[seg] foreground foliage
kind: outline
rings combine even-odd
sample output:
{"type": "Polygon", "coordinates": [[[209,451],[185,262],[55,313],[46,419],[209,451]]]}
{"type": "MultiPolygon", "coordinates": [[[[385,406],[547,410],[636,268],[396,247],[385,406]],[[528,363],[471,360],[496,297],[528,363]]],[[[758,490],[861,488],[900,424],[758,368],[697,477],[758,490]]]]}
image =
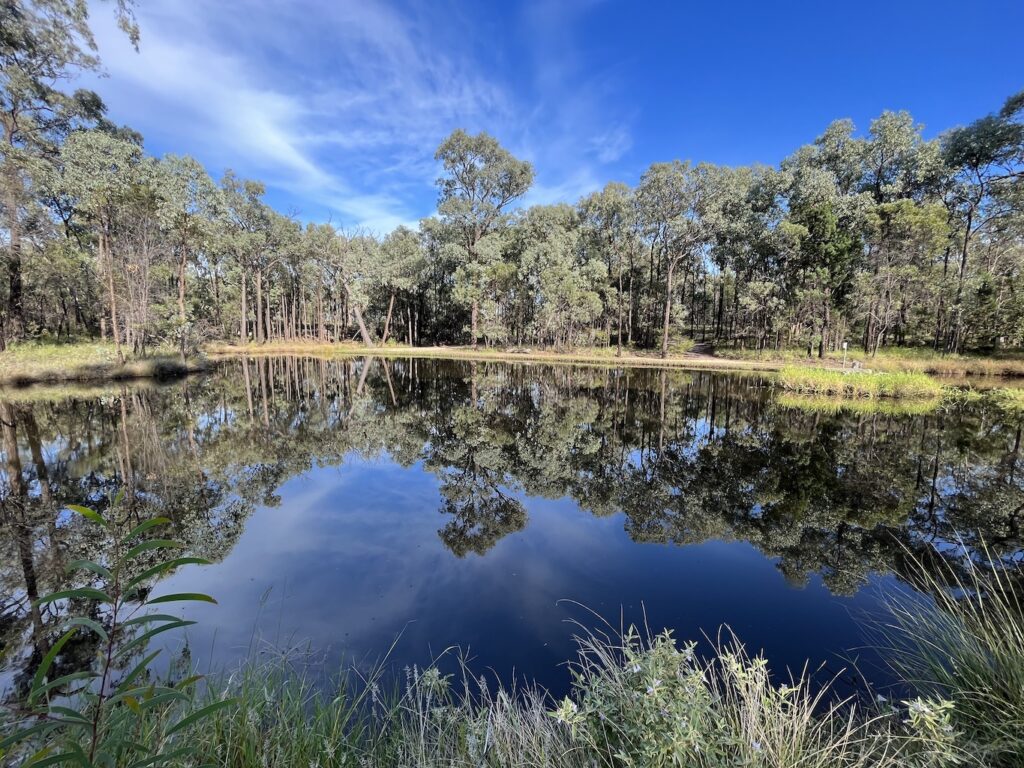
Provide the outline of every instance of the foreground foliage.
{"type": "Polygon", "coordinates": [[[911,593],[895,599],[890,603],[890,619],[881,632],[896,672],[922,694],[947,700],[957,729],[974,757],[984,765],[1024,765],[1024,591],[1021,587],[1019,565],[1006,565],[984,548],[979,560],[964,555],[955,568],[944,559],[926,569],[923,563],[917,563],[917,578],[935,598],[927,603],[911,593]]]}
{"type": "Polygon", "coordinates": [[[351,674],[332,681],[315,680],[285,662],[272,667],[246,666],[236,675],[209,683],[201,697],[195,695],[196,675],[162,683],[148,670],[157,653],[148,647],[161,634],[188,626],[188,621],[145,611],[150,605],[213,598],[194,594],[150,595],[149,581],[179,566],[205,562],[192,557],[174,557],[141,567],[147,556],[177,549],[175,542],[148,535],[169,521],[154,518],[118,536],[109,520],[84,507],[74,509],[110,534],[110,562],[71,562],[68,568],[97,576],[99,587],[81,587],[43,597],[39,604],[71,599],[105,607],[105,613],[72,617],[37,669],[21,721],[0,746],[23,765],[135,766],[367,766],[590,766],[723,768],[727,766],[922,768],[963,765],[1016,766],[1024,752],[1024,625],[1018,572],[993,559],[961,568],[934,569],[917,562],[922,585],[933,595],[893,602],[891,622],[883,627],[893,662],[917,697],[893,703],[839,697],[831,684],[817,685],[807,672],[780,684],[763,657],[749,655],[738,641],[726,638],[709,657],[701,655],[695,642],[680,646],[668,632],[645,637],[635,630],[583,633],[569,696],[556,703],[535,689],[515,690],[475,677],[461,664],[456,675],[442,673],[440,665],[408,669],[401,689],[382,693],[380,670],[366,679],[351,674]],[[49,672],[67,642],[80,630],[97,634],[103,642],[94,668],[50,679],[49,672]]]}
{"type": "Polygon", "coordinates": [[[90,607],[65,619],[63,632],[49,647],[36,670],[22,711],[15,713],[10,735],[0,740],[0,757],[26,743],[32,748],[22,757],[26,766],[75,765],[85,768],[108,766],[139,768],[169,764],[186,758],[192,751],[180,737],[201,719],[234,703],[226,697],[195,707],[195,686],[201,677],[189,674],[176,681],[161,681],[152,674],[151,665],[162,650],[151,651],[150,644],[157,636],[195,624],[172,615],[150,611],[152,606],[195,601],[215,602],[209,595],[194,593],[151,594],[154,580],[180,566],[209,564],[201,558],[168,556],[182,546],[173,540],[152,537],[152,532],[172,522],[166,518],[155,518],[130,527],[124,534],[117,524],[88,508],[75,506],[72,510],[99,526],[107,556],[103,561],[78,560],[67,563],[68,571],[89,577],[83,586],[55,592],[34,601],[35,609],[60,601],[90,607]],[[81,633],[92,633],[99,641],[95,662],[85,669],[57,675],[51,673],[64,648],[81,633]]]}

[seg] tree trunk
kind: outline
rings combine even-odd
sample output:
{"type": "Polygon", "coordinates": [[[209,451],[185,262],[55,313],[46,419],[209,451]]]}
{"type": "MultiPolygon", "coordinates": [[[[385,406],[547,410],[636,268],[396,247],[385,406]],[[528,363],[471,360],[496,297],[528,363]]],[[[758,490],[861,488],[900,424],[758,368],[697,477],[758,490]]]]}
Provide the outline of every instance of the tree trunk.
{"type": "Polygon", "coordinates": [[[676,265],[676,259],[669,259],[666,280],[666,295],[664,307],[663,327],[662,332],[661,356],[663,359],[667,358],[672,297],[672,286],[674,270],[676,265]]]}
{"type": "Polygon", "coordinates": [[[184,324],[187,318],[185,306],[186,286],[187,256],[187,250],[182,246],[178,267],[178,294],[177,298],[179,314],[179,323],[184,324]]]}
{"type": "Polygon", "coordinates": [[[239,334],[240,344],[245,345],[248,339],[247,332],[247,285],[244,272],[241,277],[241,297],[239,334]]]}
{"type": "Polygon", "coordinates": [[[12,339],[21,339],[25,332],[23,289],[21,235],[16,187],[19,181],[16,170],[12,170],[7,179],[7,223],[9,238],[7,265],[8,277],[8,331],[12,339]]]}
{"type": "Polygon", "coordinates": [[[720,341],[724,318],[725,292],[725,273],[724,269],[720,279],[718,306],[716,324],[715,339],[720,341]]]}
{"type": "Polygon", "coordinates": [[[477,349],[477,341],[478,335],[477,331],[478,319],[478,301],[474,298],[471,308],[471,345],[473,349],[477,349]]]}
{"type": "MultiPolygon", "coordinates": [[[[351,306],[353,314],[355,317],[361,338],[366,346],[371,348],[375,346],[372,338],[365,324],[360,305],[353,302],[351,306]]],[[[346,284],[345,291],[351,301],[351,292],[346,284]]]]}
{"type": "Polygon", "coordinates": [[[819,341],[818,357],[820,359],[824,358],[827,342],[827,338],[830,332],[831,309],[830,304],[831,292],[831,288],[826,288],[824,292],[823,310],[821,332],[821,337],[819,341]]]}
{"type": "Polygon", "coordinates": [[[617,349],[616,356],[621,358],[622,354],[623,316],[622,274],[621,261],[618,272],[618,280],[617,335],[617,349]]]}
{"type": "Polygon", "coordinates": [[[108,299],[110,304],[111,320],[111,330],[119,363],[123,364],[125,360],[121,346],[117,309],[117,303],[114,279],[114,267],[108,237],[106,231],[102,229],[99,236],[99,245],[101,261],[106,265],[107,276],[108,299]]]}
{"type": "Polygon", "coordinates": [[[262,269],[257,269],[254,276],[255,284],[255,313],[256,317],[255,334],[255,341],[260,344],[263,340],[263,335],[264,331],[263,326],[264,322],[262,310],[263,306],[262,297],[262,269]]]}
{"type": "Polygon", "coordinates": [[[391,293],[387,312],[381,341],[381,345],[383,345],[387,342],[395,299],[395,293],[393,290],[391,293]]]}

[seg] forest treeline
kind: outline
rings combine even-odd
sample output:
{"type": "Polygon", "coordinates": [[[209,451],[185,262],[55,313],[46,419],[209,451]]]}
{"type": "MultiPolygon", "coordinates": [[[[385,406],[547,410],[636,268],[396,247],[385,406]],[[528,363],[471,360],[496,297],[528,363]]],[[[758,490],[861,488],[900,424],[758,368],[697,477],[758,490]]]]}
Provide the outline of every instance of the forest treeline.
{"type": "MultiPolygon", "coordinates": [[[[884,346],[921,346],[951,352],[1019,346],[1024,342],[1024,91],[1009,98],[1000,110],[929,140],[907,112],[884,112],[860,135],[850,120],[839,120],[776,166],[731,167],[675,160],[651,165],[634,186],[614,182],[574,203],[522,207],[535,171],[488,135],[455,130],[435,151],[440,170],[437,215],[384,235],[282,215],[265,203],[265,185],[228,171],[216,182],[198,161],[183,155],[148,156],[140,134],[110,122],[96,93],[61,90],[69,76],[100,67],[85,4],[66,0],[3,3],[3,34],[0,38],[1,228],[6,275],[2,288],[1,340],[112,338],[119,355],[171,343],[186,353],[208,339],[358,341],[367,344],[608,345],[658,349],[664,354],[685,337],[752,348],[800,347],[822,356],[845,343],[873,352],[884,346]]],[[[138,41],[130,0],[115,5],[122,28],[138,41]]]]}

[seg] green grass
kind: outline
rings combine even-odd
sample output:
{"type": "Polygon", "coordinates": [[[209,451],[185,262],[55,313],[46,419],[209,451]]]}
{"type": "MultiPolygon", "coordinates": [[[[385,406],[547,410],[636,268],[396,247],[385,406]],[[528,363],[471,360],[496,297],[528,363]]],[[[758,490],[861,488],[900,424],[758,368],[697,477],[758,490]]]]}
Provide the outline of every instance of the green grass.
{"type": "Polygon", "coordinates": [[[737,350],[725,348],[717,350],[716,354],[722,358],[788,365],[807,365],[811,366],[834,365],[857,363],[865,369],[878,372],[899,372],[922,373],[937,376],[964,377],[969,376],[1024,376],[1024,354],[1017,352],[1006,352],[989,356],[969,354],[957,355],[943,355],[929,348],[908,348],[891,347],[880,350],[875,357],[851,348],[844,357],[842,352],[829,352],[823,360],[816,357],[807,358],[806,349],[758,350],[737,350]]]}
{"type": "Polygon", "coordinates": [[[161,349],[144,358],[128,358],[124,364],[119,363],[114,344],[99,342],[79,342],[70,344],[28,343],[13,345],[0,354],[0,385],[21,386],[38,382],[93,381],[108,379],[164,378],[207,369],[209,365],[205,358],[199,357],[183,360],[172,351],[161,349]]]}
{"type": "Polygon", "coordinates": [[[1010,415],[1018,416],[1024,414],[1024,389],[1012,388],[1003,388],[992,391],[989,395],[990,399],[995,403],[998,408],[1010,415]]]}
{"type": "MultiPolygon", "coordinates": [[[[837,696],[830,685],[813,686],[807,673],[780,684],[763,658],[751,656],[732,639],[707,658],[697,655],[694,644],[679,644],[667,633],[645,638],[632,629],[620,634],[588,633],[579,638],[581,652],[572,667],[574,682],[570,695],[557,702],[536,688],[514,689],[473,674],[462,665],[455,675],[444,675],[435,667],[407,669],[402,685],[384,691],[379,673],[364,679],[353,673],[328,681],[308,676],[287,663],[245,667],[235,676],[210,682],[204,704],[235,696],[239,705],[217,711],[190,731],[191,764],[244,768],[271,766],[469,768],[519,766],[562,768],[633,766],[637,768],[764,766],[783,768],[875,767],[910,768],[944,765],[959,752],[940,729],[909,722],[910,706],[937,710],[938,703],[923,701],[900,705],[896,713],[837,696]]],[[[936,714],[941,727],[946,714],[936,714]]]]}
{"type": "Polygon", "coordinates": [[[1020,565],[1002,563],[987,549],[977,561],[965,557],[951,562],[941,560],[928,566],[911,558],[912,576],[933,597],[929,602],[910,592],[891,600],[888,621],[879,627],[884,647],[896,673],[925,697],[940,698],[951,702],[952,724],[978,765],[1001,766],[1024,766],[1024,605],[1020,565]]]}
{"type": "Polygon", "coordinates": [[[778,383],[785,390],[802,394],[823,395],[852,398],[934,399],[941,397],[943,390],[942,384],[925,374],[901,372],[881,373],[863,371],[787,366],[778,375],[778,383]]]}

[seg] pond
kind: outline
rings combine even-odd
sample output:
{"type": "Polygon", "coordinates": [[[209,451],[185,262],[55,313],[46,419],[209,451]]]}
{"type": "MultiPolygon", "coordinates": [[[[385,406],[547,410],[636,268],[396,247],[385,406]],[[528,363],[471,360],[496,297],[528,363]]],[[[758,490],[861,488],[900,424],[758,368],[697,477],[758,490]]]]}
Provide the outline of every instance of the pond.
{"type": "MultiPolygon", "coordinates": [[[[226,361],[209,375],[167,383],[1,393],[4,515],[0,529],[0,632],[6,696],[26,685],[38,661],[39,637],[52,637],[64,608],[32,612],[30,599],[68,584],[64,563],[96,554],[96,534],[84,520],[62,509],[69,502],[102,508],[118,488],[127,492],[119,513],[143,519],[159,514],[172,518],[176,536],[213,565],[184,567],[156,587],[162,591],[207,591],[219,604],[181,609],[199,623],[168,643],[187,650],[200,669],[229,669],[245,658],[282,656],[327,667],[425,664],[452,647],[469,657],[472,669],[507,681],[531,679],[557,693],[567,689],[575,633],[600,621],[671,628],[680,639],[714,638],[726,626],[753,650],[763,650],[776,670],[814,668],[832,676],[855,659],[866,677],[882,686],[889,680],[862,632],[889,592],[908,582],[908,558],[973,552],[983,537],[1001,558],[1019,557],[1024,490],[1019,463],[1021,424],[983,403],[875,409],[785,398],[757,377],[718,373],[383,358],[325,360],[281,357],[226,361]]],[[[88,660],[95,651],[83,640],[60,659],[65,670],[88,660]]]]}

